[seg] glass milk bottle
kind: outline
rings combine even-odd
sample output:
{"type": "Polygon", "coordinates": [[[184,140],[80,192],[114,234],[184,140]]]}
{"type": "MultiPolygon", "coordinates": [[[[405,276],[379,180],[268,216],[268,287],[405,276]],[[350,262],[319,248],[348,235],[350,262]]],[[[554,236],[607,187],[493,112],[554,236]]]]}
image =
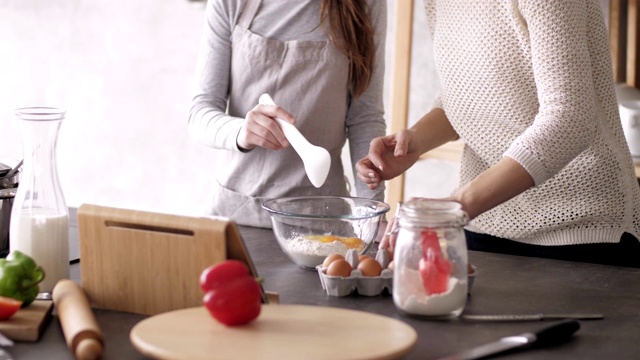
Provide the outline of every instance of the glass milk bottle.
{"type": "Polygon", "coordinates": [[[16,194],[12,208],[10,230],[10,251],[18,250],[32,257],[45,271],[45,279],[40,285],[40,292],[51,292],[58,280],[69,277],[69,256],[68,211],[58,178],[56,159],[56,146],[59,128],[65,116],[64,110],[54,108],[35,107],[17,109],[15,113],[19,123],[22,137],[24,161],[22,178],[16,194]]]}
{"type": "Polygon", "coordinates": [[[468,287],[467,266],[468,260],[466,242],[463,228],[468,222],[468,217],[459,203],[452,201],[425,199],[412,199],[402,205],[397,217],[397,236],[394,255],[393,299],[397,309],[406,314],[429,318],[455,318],[462,312],[466,304],[468,287]]]}

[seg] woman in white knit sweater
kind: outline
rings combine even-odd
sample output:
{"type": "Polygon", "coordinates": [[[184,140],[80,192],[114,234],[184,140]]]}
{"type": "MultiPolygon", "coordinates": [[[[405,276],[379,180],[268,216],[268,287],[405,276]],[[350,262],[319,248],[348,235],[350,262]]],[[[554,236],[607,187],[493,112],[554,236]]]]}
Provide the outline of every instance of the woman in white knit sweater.
{"type": "Polygon", "coordinates": [[[468,0],[452,1],[424,0],[441,87],[440,95],[433,109],[410,128],[372,141],[368,156],[359,161],[357,167],[358,177],[373,189],[410,168],[421,155],[449,141],[461,138],[465,143],[461,166],[461,185],[450,198],[460,202],[472,220],[466,231],[470,249],[640,267],[640,192],[618,114],[606,26],[597,0],[571,0],[555,1],[521,0],[504,1],[468,0]]]}

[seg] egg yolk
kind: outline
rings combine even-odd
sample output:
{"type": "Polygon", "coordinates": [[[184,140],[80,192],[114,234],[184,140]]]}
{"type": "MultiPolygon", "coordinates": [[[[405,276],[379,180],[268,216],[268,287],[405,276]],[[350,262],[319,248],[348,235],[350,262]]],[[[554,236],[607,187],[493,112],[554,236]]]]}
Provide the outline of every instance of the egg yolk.
{"type": "Polygon", "coordinates": [[[365,245],[364,241],[358,238],[352,237],[343,237],[331,235],[309,235],[304,238],[309,240],[316,241],[324,243],[331,243],[337,241],[343,244],[346,248],[351,249],[355,249],[359,251],[363,249],[365,245]]]}

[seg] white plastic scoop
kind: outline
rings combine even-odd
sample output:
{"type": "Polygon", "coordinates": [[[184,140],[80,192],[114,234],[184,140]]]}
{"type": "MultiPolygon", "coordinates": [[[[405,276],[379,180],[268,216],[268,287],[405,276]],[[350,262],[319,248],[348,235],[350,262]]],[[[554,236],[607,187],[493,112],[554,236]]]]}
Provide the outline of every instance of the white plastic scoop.
{"type": "MultiPolygon", "coordinates": [[[[324,183],[330,170],[331,162],[331,158],[329,152],[324,148],[311,144],[299,131],[295,126],[279,118],[274,118],[282,130],[284,134],[294,149],[302,159],[307,175],[311,183],[317,188],[321,187],[324,183]]],[[[265,105],[277,105],[268,94],[262,94],[259,99],[259,103],[265,105]]]]}

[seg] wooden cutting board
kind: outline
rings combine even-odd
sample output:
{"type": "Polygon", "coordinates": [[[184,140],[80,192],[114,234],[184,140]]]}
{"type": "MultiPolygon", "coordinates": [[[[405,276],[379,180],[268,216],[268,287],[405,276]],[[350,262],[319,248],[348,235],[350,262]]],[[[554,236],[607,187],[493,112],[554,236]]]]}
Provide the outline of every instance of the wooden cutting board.
{"type": "Polygon", "coordinates": [[[9,338],[15,341],[35,342],[39,339],[42,332],[50,320],[53,307],[53,302],[50,300],[37,300],[25,308],[21,309],[9,319],[0,321],[0,332],[9,338]]]}
{"type": "Polygon", "coordinates": [[[203,294],[199,284],[199,275],[207,267],[227,259],[237,259],[247,263],[254,276],[258,276],[235,224],[226,220],[175,215],[83,204],[78,208],[78,220],[80,251],[80,263],[83,289],[93,307],[150,315],[202,305],[203,294]]]}
{"type": "Polygon", "coordinates": [[[360,311],[326,307],[297,305],[263,305],[260,316],[252,324],[236,327],[226,327],[212,318],[204,307],[189,308],[156,315],[140,322],[131,330],[130,337],[133,346],[146,356],[157,359],[280,359],[389,359],[398,358],[409,352],[416,343],[417,333],[410,325],[392,318],[360,311]]]}

